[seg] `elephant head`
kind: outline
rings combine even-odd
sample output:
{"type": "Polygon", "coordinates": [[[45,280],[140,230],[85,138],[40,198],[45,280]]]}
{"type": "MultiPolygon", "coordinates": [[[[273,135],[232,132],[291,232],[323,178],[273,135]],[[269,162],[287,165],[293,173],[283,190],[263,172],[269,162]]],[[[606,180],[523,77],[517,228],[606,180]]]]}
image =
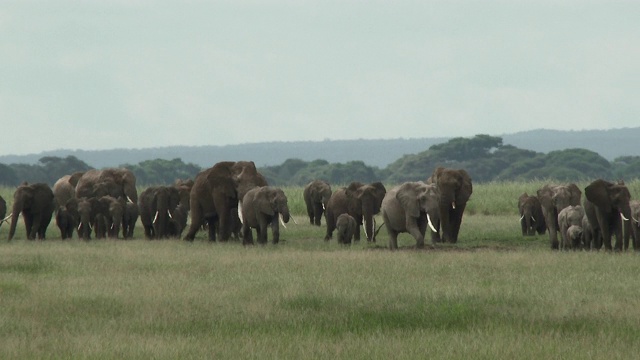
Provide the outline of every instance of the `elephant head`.
{"type": "Polygon", "coordinates": [[[150,205],[150,215],[153,216],[153,225],[156,238],[163,238],[169,236],[169,225],[173,218],[173,214],[176,208],[181,202],[181,195],[179,189],[174,186],[160,186],[153,190],[150,205]]]}
{"type": "Polygon", "coordinates": [[[188,232],[185,236],[185,240],[192,241],[205,221],[209,224],[209,240],[213,241],[216,237],[216,231],[220,234],[221,241],[229,240],[231,223],[230,216],[232,207],[239,206],[239,202],[250,189],[267,185],[265,178],[257,170],[254,163],[250,161],[241,161],[239,162],[219,162],[212,167],[197,174],[190,192],[190,204],[191,224],[188,232]]]}
{"type": "Polygon", "coordinates": [[[546,224],[542,210],[542,205],[536,196],[530,196],[525,192],[519,197],[518,204],[522,234],[524,236],[533,236],[536,232],[541,235],[546,231],[546,224]]]}
{"type": "MultiPolygon", "coordinates": [[[[622,250],[623,243],[621,241],[624,236],[624,250],[628,249],[631,230],[631,213],[630,200],[631,196],[627,187],[622,183],[613,183],[600,179],[594,181],[585,188],[585,195],[587,200],[593,204],[595,208],[597,227],[602,237],[602,240],[607,250],[611,250],[611,234],[616,236],[615,250],[622,250]]],[[[591,224],[595,228],[595,224],[591,224]]]]}
{"type": "Polygon", "coordinates": [[[290,218],[290,214],[288,206],[288,200],[283,190],[278,188],[267,186],[260,187],[255,195],[254,202],[254,206],[256,210],[270,216],[278,215],[280,218],[283,225],[289,222],[290,218]]]}
{"type": "MultiPolygon", "coordinates": [[[[374,215],[380,212],[382,202],[386,193],[386,189],[381,182],[376,182],[369,184],[363,184],[359,182],[353,182],[345,189],[348,202],[348,213],[353,216],[358,225],[363,225],[365,234],[368,241],[375,241],[374,236],[375,232],[374,215]]],[[[357,231],[355,237],[359,241],[359,232],[357,231]]]]}
{"type": "Polygon", "coordinates": [[[44,239],[47,228],[50,222],[55,208],[54,195],[49,185],[42,183],[29,184],[25,183],[17,187],[14,196],[11,218],[11,222],[8,239],[10,240],[14,237],[18,219],[20,214],[23,215],[27,237],[29,239],[35,239],[36,235],[40,239],[44,239]]]}
{"type": "Polygon", "coordinates": [[[78,198],[78,208],[79,218],[78,233],[81,238],[85,240],[89,240],[91,238],[91,234],[100,205],[98,199],[95,197],[88,198],[86,197],[78,198]]]}
{"type": "Polygon", "coordinates": [[[99,197],[109,195],[117,198],[122,197],[132,202],[138,202],[138,196],[136,186],[136,177],[131,171],[125,168],[110,168],[101,170],[90,170],[84,173],[78,181],[76,188],[76,197],[99,197]]]}
{"type": "Polygon", "coordinates": [[[257,229],[259,243],[267,243],[267,228],[270,227],[272,231],[274,244],[279,242],[279,230],[278,219],[285,228],[290,218],[287,197],[282,189],[270,186],[265,186],[256,188],[249,190],[243,199],[242,215],[241,220],[243,224],[242,232],[244,237],[243,244],[249,244],[253,243],[251,231],[252,228],[257,229]]]}
{"type": "Polygon", "coordinates": [[[388,191],[382,203],[382,213],[385,224],[390,237],[389,244],[391,250],[397,249],[397,237],[399,233],[408,232],[415,238],[417,248],[423,248],[425,235],[428,227],[430,229],[432,241],[434,243],[439,241],[437,230],[440,222],[440,194],[436,184],[426,184],[423,182],[406,182],[388,191]]]}
{"type": "Polygon", "coordinates": [[[357,224],[354,218],[347,213],[343,213],[337,217],[336,225],[337,237],[338,243],[345,244],[349,244],[351,243],[357,227],[357,224]]]}
{"type": "Polygon", "coordinates": [[[437,167],[426,183],[434,183],[438,187],[440,194],[440,215],[442,234],[442,240],[445,242],[456,243],[458,239],[458,235],[465,207],[472,193],[472,180],[466,171],[462,169],[453,169],[437,167]]]}
{"type": "Polygon", "coordinates": [[[123,197],[117,198],[108,195],[100,198],[99,200],[100,204],[100,208],[102,211],[102,217],[104,218],[105,224],[106,236],[113,238],[117,238],[121,227],[125,211],[126,202],[123,197]]]}
{"type": "Polygon", "coordinates": [[[61,232],[61,238],[64,239],[71,238],[79,223],[80,218],[78,208],[78,202],[76,198],[71,198],[63,205],[58,207],[56,214],[56,222],[61,232]]]}
{"type": "Polygon", "coordinates": [[[558,249],[559,245],[557,234],[559,230],[558,215],[561,210],[571,205],[575,206],[580,205],[582,192],[574,183],[566,185],[556,185],[546,184],[537,191],[537,196],[541,204],[546,225],[549,232],[550,244],[552,249],[558,249]]]}
{"type": "Polygon", "coordinates": [[[332,193],[331,186],[327,181],[321,180],[313,180],[304,187],[303,196],[311,225],[321,226],[321,218],[332,193]]]}

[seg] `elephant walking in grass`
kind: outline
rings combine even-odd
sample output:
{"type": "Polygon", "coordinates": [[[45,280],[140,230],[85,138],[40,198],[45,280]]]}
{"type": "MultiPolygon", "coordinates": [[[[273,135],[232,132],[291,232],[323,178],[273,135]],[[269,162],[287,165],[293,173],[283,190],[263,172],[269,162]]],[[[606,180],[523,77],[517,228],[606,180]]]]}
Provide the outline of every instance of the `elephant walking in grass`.
{"type": "Polygon", "coordinates": [[[321,226],[321,219],[325,211],[328,202],[332,194],[332,192],[329,182],[322,180],[313,180],[304,187],[303,194],[303,198],[305,203],[308,216],[312,225],[321,226]]]}
{"type": "Polygon", "coordinates": [[[550,243],[551,249],[558,249],[560,244],[556,235],[560,229],[558,222],[558,215],[561,210],[571,205],[575,206],[581,204],[581,198],[582,192],[574,183],[566,185],[558,185],[546,184],[537,191],[537,196],[542,206],[542,210],[547,228],[549,232],[550,243]]]}
{"type": "Polygon", "coordinates": [[[51,221],[55,206],[54,196],[52,191],[48,184],[41,183],[29,184],[25,183],[17,187],[14,193],[14,197],[8,241],[12,240],[15,234],[18,218],[22,213],[24,221],[27,237],[29,240],[40,239],[44,240],[46,237],[46,230],[51,221]]]}
{"type": "Polygon", "coordinates": [[[11,215],[9,217],[5,217],[6,215],[7,210],[6,201],[1,195],[0,198],[0,228],[2,224],[9,219],[11,215]]]}
{"type": "Polygon", "coordinates": [[[77,199],[73,198],[67,200],[65,204],[57,208],[55,219],[57,225],[60,230],[62,239],[69,239],[73,237],[73,234],[76,230],[79,224],[80,217],[78,209],[78,204],[77,199]]]}
{"type": "Polygon", "coordinates": [[[366,238],[370,242],[375,241],[375,230],[374,215],[380,212],[380,207],[386,192],[384,185],[380,182],[376,182],[369,184],[365,184],[358,182],[352,182],[348,187],[339,189],[333,192],[327,204],[325,217],[327,225],[325,239],[325,241],[330,240],[335,229],[338,216],[344,213],[351,215],[356,221],[358,225],[354,238],[356,241],[360,241],[360,225],[363,225],[366,238]]]}
{"type": "Polygon", "coordinates": [[[248,191],[243,198],[241,214],[243,240],[243,245],[253,244],[252,229],[256,229],[258,243],[263,244],[267,243],[267,235],[269,226],[272,232],[272,243],[276,245],[279,241],[279,221],[281,221],[283,226],[289,222],[290,215],[287,198],[284,192],[279,188],[268,186],[254,188],[248,191]]]}
{"type": "Polygon", "coordinates": [[[427,184],[435,184],[439,190],[440,196],[439,212],[440,218],[440,227],[442,231],[441,237],[443,242],[453,243],[457,242],[464,212],[467,203],[473,191],[471,178],[465,170],[461,169],[453,169],[438,167],[427,180],[427,184]]]}
{"type": "MultiPolygon", "coordinates": [[[[600,179],[594,181],[585,188],[585,212],[594,231],[596,239],[601,239],[603,243],[597,243],[595,247],[597,250],[604,244],[606,250],[612,250],[611,237],[615,235],[616,241],[614,246],[616,251],[622,251],[624,243],[624,250],[628,250],[632,228],[631,221],[630,193],[627,187],[622,183],[613,183],[600,179]]],[[[635,248],[636,252],[640,250],[639,248],[635,248]]]]}
{"type": "Polygon", "coordinates": [[[529,195],[525,192],[519,197],[518,206],[520,217],[520,222],[523,236],[532,236],[536,234],[536,232],[540,235],[544,234],[546,230],[546,224],[542,209],[542,206],[537,196],[533,196],[529,195]]]}
{"type": "Polygon", "coordinates": [[[428,227],[430,229],[432,244],[439,242],[439,235],[437,229],[440,222],[440,192],[435,184],[426,184],[423,182],[405,182],[387,192],[382,203],[382,216],[389,235],[389,247],[392,251],[398,248],[397,241],[398,234],[406,232],[411,234],[416,241],[416,248],[424,248],[425,234],[428,227]]]}
{"type": "Polygon", "coordinates": [[[636,250],[640,249],[640,200],[630,200],[631,216],[631,223],[633,243],[634,249],[636,250]]]}
{"type": "Polygon", "coordinates": [[[559,246],[561,250],[565,250],[572,249],[576,250],[580,248],[582,240],[582,235],[583,231],[582,224],[585,212],[581,205],[577,205],[575,206],[569,206],[561,210],[558,215],[558,221],[561,238],[561,241],[559,246]]]}
{"type": "Polygon", "coordinates": [[[357,228],[357,224],[354,218],[348,214],[345,213],[338,216],[336,223],[337,241],[341,244],[351,244],[355,233],[357,228]]]}

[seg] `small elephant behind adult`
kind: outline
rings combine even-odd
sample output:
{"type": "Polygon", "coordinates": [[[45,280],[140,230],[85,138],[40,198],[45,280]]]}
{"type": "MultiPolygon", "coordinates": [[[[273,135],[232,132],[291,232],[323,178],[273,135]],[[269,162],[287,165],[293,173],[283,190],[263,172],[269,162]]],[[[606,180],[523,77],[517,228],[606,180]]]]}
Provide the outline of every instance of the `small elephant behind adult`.
{"type": "Polygon", "coordinates": [[[241,218],[243,225],[242,229],[243,239],[243,244],[253,244],[253,240],[252,229],[256,229],[258,243],[263,244],[267,243],[267,231],[270,226],[272,233],[272,242],[276,245],[279,241],[279,219],[283,225],[289,221],[290,215],[287,198],[283,190],[279,188],[271,186],[255,187],[248,191],[243,198],[241,212],[242,216],[241,218]]]}
{"type": "Polygon", "coordinates": [[[341,244],[351,244],[355,233],[357,228],[357,224],[354,218],[348,214],[345,213],[338,216],[336,223],[337,241],[341,244]]]}
{"type": "Polygon", "coordinates": [[[576,225],[571,225],[567,230],[567,239],[570,244],[572,244],[572,249],[576,250],[580,248],[582,242],[583,236],[583,230],[582,226],[576,225]]]}
{"type": "Polygon", "coordinates": [[[389,247],[393,250],[397,249],[397,234],[406,232],[411,234],[416,241],[416,248],[424,248],[424,240],[427,227],[431,229],[431,239],[434,244],[440,240],[437,229],[440,221],[440,193],[436,184],[426,184],[423,182],[405,182],[387,192],[382,203],[382,216],[389,235],[389,247]]]}
{"type": "Polygon", "coordinates": [[[332,194],[331,186],[327,181],[321,180],[313,180],[304,187],[303,193],[303,197],[311,225],[321,226],[321,219],[325,211],[328,202],[332,194]]]}
{"type": "Polygon", "coordinates": [[[582,191],[573,183],[564,185],[546,184],[537,191],[537,196],[542,206],[542,209],[549,235],[551,249],[558,249],[560,243],[557,237],[560,230],[558,222],[558,215],[561,210],[570,205],[580,205],[581,201],[582,191]]]}
{"type": "MultiPolygon", "coordinates": [[[[560,245],[560,250],[577,249],[581,246],[582,223],[585,213],[584,208],[580,205],[570,205],[561,210],[558,215],[558,222],[560,229],[561,240],[560,245]],[[578,238],[569,234],[569,228],[573,226],[579,227],[580,235],[578,238]]],[[[574,227],[572,235],[575,235],[577,231],[574,227]]]]}
{"type": "Polygon", "coordinates": [[[73,234],[79,224],[80,217],[78,209],[78,204],[77,199],[73,198],[67,200],[67,201],[63,206],[59,206],[56,212],[56,216],[55,217],[57,226],[60,230],[62,239],[68,239],[73,237],[73,234]]]}
{"type": "Polygon", "coordinates": [[[537,233],[542,236],[546,231],[546,222],[542,210],[542,206],[537,196],[529,195],[525,192],[518,198],[518,207],[519,211],[521,228],[523,236],[533,236],[537,233]]]}

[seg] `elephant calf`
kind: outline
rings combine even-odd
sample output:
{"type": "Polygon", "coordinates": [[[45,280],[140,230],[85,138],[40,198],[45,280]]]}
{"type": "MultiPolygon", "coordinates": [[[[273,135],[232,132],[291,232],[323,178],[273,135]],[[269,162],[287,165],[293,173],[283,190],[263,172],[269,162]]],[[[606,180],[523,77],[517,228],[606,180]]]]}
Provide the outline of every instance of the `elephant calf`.
{"type": "Polygon", "coordinates": [[[356,231],[358,225],[353,217],[345,213],[339,215],[336,222],[337,239],[339,244],[351,244],[356,231]]]}
{"type": "Polygon", "coordinates": [[[583,231],[582,226],[583,219],[585,215],[585,212],[582,206],[578,205],[574,206],[570,205],[561,210],[558,215],[558,222],[560,229],[561,240],[560,245],[560,249],[578,249],[580,246],[583,231]]]}

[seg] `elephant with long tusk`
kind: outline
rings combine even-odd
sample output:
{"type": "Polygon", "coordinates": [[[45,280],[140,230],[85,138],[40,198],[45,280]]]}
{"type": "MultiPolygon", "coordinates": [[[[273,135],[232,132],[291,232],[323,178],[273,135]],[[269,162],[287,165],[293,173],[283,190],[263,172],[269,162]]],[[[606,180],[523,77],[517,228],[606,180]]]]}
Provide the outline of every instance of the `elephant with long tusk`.
{"type": "Polygon", "coordinates": [[[534,236],[537,232],[540,236],[545,233],[547,226],[540,201],[536,195],[528,195],[525,191],[518,199],[518,208],[520,216],[520,221],[522,233],[523,236],[534,236]]]}
{"type": "MultiPolygon", "coordinates": [[[[631,196],[629,191],[624,182],[614,183],[599,179],[594,181],[585,188],[585,195],[586,199],[584,203],[585,211],[589,221],[594,229],[596,243],[594,248],[599,249],[603,244],[606,250],[616,249],[616,251],[627,250],[629,246],[632,228],[630,200],[631,196]],[[611,236],[615,236],[615,244],[612,249],[611,236]]],[[[640,250],[635,246],[636,251],[640,250]]]]}

